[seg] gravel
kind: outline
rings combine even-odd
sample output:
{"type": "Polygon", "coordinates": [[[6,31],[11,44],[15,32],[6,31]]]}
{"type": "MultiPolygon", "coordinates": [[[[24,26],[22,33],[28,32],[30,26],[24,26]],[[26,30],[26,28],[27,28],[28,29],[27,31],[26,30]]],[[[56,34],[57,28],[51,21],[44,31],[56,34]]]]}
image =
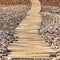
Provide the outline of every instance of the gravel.
{"type": "Polygon", "coordinates": [[[15,41],[14,32],[15,28],[19,25],[23,18],[25,18],[26,14],[27,16],[27,11],[29,10],[28,6],[24,5],[16,5],[12,6],[0,7],[0,53],[4,53],[3,54],[7,52],[8,52],[8,47],[9,43],[13,41],[14,39],[15,41]]]}
{"type": "Polygon", "coordinates": [[[56,14],[47,12],[41,12],[42,20],[42,21],[40,25],[40,34],[41,32],[42,36],[46,41],[47,42],[51,45],[53,44],[51,43],[53,43],[57,46],[55,43],[55,41],[59,39],[60,37],[60,16],[56,14]],[[44,34],[42,34],[42,33],[43,33],[44,34]],[[56,40],[56,38],[57,38],[57,39],[56,40]]]}
{"type": "MultiPolygon", "coordinates": [[[[40,31],[39,31],[41,38],[43,38],[49,45],[50,46],[54,49],[56,49],[56,53],[60,53],[60,14],[58,14],[55,12],[54,13],[49,11],[48,12],[48,8],[47,11],[44,11],[40,12],[42,19],[41,23],[40,24],[40,31]]],[[[60,10],[58,9],[56,10],[59,10],[59,13],[60,13],[60,10]]],[[[53,10],[52,7],[51,9],[53,10]]],[[[47,8],[47,7],[46,6],[46,8],[47,8]]]]}
{"type": "Polygon", "coordinates": [[[41,11],[47,12],[60,14],[60,8],[55,6],[42,6],[41,9],[41,11]]]}

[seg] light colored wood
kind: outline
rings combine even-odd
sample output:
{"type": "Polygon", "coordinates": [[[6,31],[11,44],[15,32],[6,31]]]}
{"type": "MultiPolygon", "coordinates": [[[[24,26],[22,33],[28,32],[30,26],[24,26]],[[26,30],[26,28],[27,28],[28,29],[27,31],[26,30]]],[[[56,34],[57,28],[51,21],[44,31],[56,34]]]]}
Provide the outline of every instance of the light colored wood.
{"type": "Polygon", "coordinates": [[[49,57],[51,52],[52,53],[55,51],[50,47],[49,47],[47,43],[43,40],[42,40],[38,34],[38,29],[40,26],[39,25],[41,21],[41,15],[39,13],[41,6],[40,8],[40,4],[39,0],[31,0],[32,4],[32,8],[31,9],[27,14],[26,18],[22,21],[16,29],[15,31],[15,35],[19,37],[20,38],[17,38],[18,41],[10,44],[9,47],[9,49],[13,50],[12,51],[10,55],[9,53],[9,57],[16,58],[33,58],[36,57],[34,58],[39,57],[49,57]]]}

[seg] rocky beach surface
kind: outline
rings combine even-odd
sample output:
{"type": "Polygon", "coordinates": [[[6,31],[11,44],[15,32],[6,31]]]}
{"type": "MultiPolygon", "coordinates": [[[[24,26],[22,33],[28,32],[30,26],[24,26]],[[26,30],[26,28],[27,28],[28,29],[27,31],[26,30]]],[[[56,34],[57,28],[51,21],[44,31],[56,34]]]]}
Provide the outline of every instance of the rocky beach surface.
{"type": "MultiPolygon", "coordinates": [[[[47,44],[48,42],[49,46],[51,46],[51,48],[55,49],[56,55],[56,56],[60,56],[60,8],[59,7],[51,6],[43,6],[40,12],[42,21],[41,20],[40,27],[40,31],[39,31],[41,38],[43,38],[46,42],[47,44]]],[[[56,60],[56,58],[53,59],[56,60]]],[[[59,59],[57,58],[59,60],[60,58],[59,59]]]]}
{"type": "Polygon", "coordinates": [[[8,48],[9,43],[11,43],[15,40],[14,33],[15,28],[19,25],[23,18],[25,18],[25,17],[27,14],[27,12],[30,8],[26,5],[16,5],[12,6],[8,6],[4,7],[5,6],[2,7],[1,5],[0,10],[0,53],[2,53],[3,54],[8,52],[9,51],[8,48]]]}

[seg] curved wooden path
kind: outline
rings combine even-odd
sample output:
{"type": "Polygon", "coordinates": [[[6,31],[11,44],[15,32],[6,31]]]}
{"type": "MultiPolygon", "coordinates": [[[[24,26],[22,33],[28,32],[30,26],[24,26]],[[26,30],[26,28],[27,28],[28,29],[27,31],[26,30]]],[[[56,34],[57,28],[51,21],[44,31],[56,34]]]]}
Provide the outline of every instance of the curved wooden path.
{"type": "Polygon", "coordinates": [[[7,55],[10,57],[15,58],[36,58],[45,57],[49,57],[51,52],[52,53],[55,51],[50,47],[49,47],[47,43],[43,40],[42,40],[38,34],[39,23],[41,22],[41,16],[39,12],[40,10],[40,4],[39,0],[31,0],[32,2],[32,6],[30,11],[28,11],[26,18],[22,21],[16,29],[15,32],[17,34],[14,34],[20,38],[17,38],[18,41],[10,44],[9,49],[13,50],[12,51],[11,54],[7,55]]]}

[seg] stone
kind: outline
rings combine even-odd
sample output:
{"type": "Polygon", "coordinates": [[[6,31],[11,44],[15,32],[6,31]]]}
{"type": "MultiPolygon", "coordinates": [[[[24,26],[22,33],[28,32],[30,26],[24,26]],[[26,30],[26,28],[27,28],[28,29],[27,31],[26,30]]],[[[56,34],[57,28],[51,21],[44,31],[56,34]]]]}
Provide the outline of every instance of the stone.
{"type": "Polygon", "coordinates": [[[24,5],[18,5],[14,6],[10,6],[2,7],[1,5],[0,10],[1,8],[0,13],[0,45],[1,49],[0,47],[0,53],[4,54],[9,52],[9,51],[8,47],[9,43],[13,43],[14,39],[15,41],[14,32],[15,28],[19,25],[23,18],[25,18],[25,17],[27,14],[28,8],[29,10],[28,6],[24,5]]]}
{"type": "Polygon", "coordinates": [[[40,32],[39,30],[41,38],[46,41],[47,44],[48,42],[49,46],[52,46],[50,47],[56,50],[56,52],[59,52],[56,54],[60,53],[60,21],[59,23],[60,19],[60,15],[55,12],[54,13],[52,12],[47,11],[44,11],[40,12],[42,20],[40,24],[40,32]]]}
{"type": "Polygon", "coordinates": [[[41,4],[41,11],[46,11],[56,13],[60,13],[60,7],[59,9],[60,5],[60,0],[39,0],[41,4]]]}

